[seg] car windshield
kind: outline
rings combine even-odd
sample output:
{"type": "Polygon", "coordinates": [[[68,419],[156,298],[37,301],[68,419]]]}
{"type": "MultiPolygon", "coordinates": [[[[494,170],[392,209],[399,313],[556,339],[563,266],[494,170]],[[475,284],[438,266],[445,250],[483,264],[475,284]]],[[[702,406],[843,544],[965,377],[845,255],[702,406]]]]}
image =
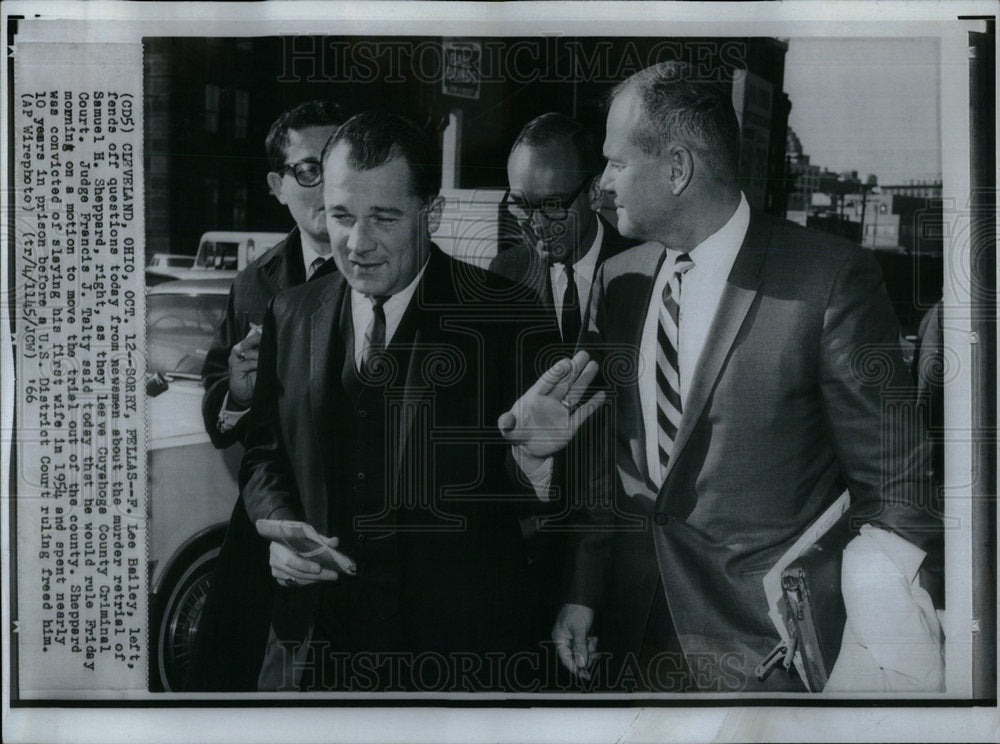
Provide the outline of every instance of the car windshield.
{"type": "Polygon", "coordinates": [[[196,265],[200,268],[223,269],[237,269],[239,242],[210,241],[206,240],[200,246],[196,265]]]}
{"type": "Polygon", "coordinates": [[[167,374],[199,375],[215,332],[220,324],[225,311],[226,296],[221,294],[188,295],[180,294],[160,294],[147,296],[147,343],[149,371],[167,374]]]}

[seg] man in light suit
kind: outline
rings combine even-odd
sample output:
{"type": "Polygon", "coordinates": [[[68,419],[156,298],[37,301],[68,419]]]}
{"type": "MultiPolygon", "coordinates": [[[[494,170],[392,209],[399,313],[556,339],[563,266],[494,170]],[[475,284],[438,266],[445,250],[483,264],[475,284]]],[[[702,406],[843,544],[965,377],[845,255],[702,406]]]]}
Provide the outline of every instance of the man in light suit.
{"type": "Polygon", "coordinates": [[[553,307],[564,343],[575,344],[582,326],[595,273],[606,259],[634,245],[636,241],[622,238],[614,227],[597,213],[603,197],[597,178],[604,164],[591,135],[582,124],[563,114],[553,112],[541,115],[524,126],[513,144],[507,161],[508,189],[502,202],[521,228],[522,240],[515,247],[499,253],[490,265],[490,269],[532,289],[548,305],[553,307]]]}
{"type": "MultiPolygon", "coordinates": [[[[201,373],[206,391],[201,408],[206,430],[217,449],[231,448],[243,443],[254,386],[261,326],[268,301],[284,289],[335,271],[323,212],[320,161],[323,146],[345,117],[340,107],[331,101],[313,100],[296,105],[282,113],[271,126],[264,143],[270,168],[266,179],[272,195],[287,208],[295,225],[287,237],[255,260],[236,277],[228,297],[225,315],[209,350],[201,373]]],[[[267,635],[272,591],[267,557],[268,543],[261,539],[248,519],[242,499],[237,499],[219,555],[199,627],[185,689],[192,691],[254,691],[267,635]]]]}
{"type": "MultiPolygon", "coordinates": [[[[607,427],[614,449],[579,502],[591,504],[592,529],[576,540],[562,606],[552,634],[571,671],[585,674],[596,657],[595,621],[603,648],[613,654],[605,684],[615,689],[804,690],[798,678],[779,671],[759,682],[753,672],[780,640],[769,614],[761,579],[811,523],[848,487],[855,537],[844,554],[844,594],[848,615],[840,661],[829,685],[855,689],[935,689],[943,682],[937,620],[917,573],[939,535],[939,524],[927,506],[926,453],[920,430],[888,404],[911,384],[898,347],[898,329],[875,258],[855,245],[752,211],[738,188],[739,127],[725,87],[694,78],[690,66],[666,62],[635,74],[615,90],[609,111],[602,188],[614,194],[621,234],[651,241],[606,261],[595,280],[590,317],[577,357],[549,371],[498,423],[520,452],[519,463],[537,484],[546,484],[548,460],[581,425],[595,403],[609,396],[613,403],[592,424],[607,427]],[[600,366],[605,388],[578,410],[585,391],[575,375],[600,366]]],[[[601,459],[601,450],[577,441],[589,458],[601,459]]]]}
{"type": "Polygon", "coordinates": [[[531,597],[525,592],[527,557],[517,519],[533,501],[530,489],[508,477],[507,446],[492,424],[531,378],[536,349],[558,342],[557,330],[530,294],[501,277],[449,258],[430,242],[441,215],[439,158],[425,133],[402,117],[365,113],[347,121],[329,142],[323,156],[324,204],[338,274],[291,289],[276,298],[264,321],[258,382],[243,472],[243,497],[252,520],[305,520],[336,549],[340,566],[324,567],[278,540],[270,544],[271,571],[279,585],[268,650],[259,681],[260,689],[421,690],[460,691],[518,684],[517,680],[471,676],[467,664],[482,665],[485,655],[512,653],[534,644],[531,597]],[[436,664],[420,664],[430,654],[436,664]]]}

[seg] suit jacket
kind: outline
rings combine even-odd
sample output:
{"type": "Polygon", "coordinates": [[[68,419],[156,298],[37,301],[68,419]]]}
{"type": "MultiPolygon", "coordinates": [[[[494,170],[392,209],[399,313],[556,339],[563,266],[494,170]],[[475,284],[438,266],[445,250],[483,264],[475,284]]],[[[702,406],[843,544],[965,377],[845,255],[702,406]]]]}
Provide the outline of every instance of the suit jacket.
{"type": "MultiPolygon", "coordinates": [[[[533,291],[547,306],[554,307],[548,264],[538,253],[534,247],[521,240],[518,245],[498,254],[490,264],[489,269],[533,291]]],[[[596,268],[599,268],[604,261],[635,245],[637,241],[623,237],[601,216],[597,213],[595,217],[602,223],[604,231],[603,239],[599,250],[596,268]]],[[[587,322],[584,316],[584,328],[587,322]]]]}
{"type": "MultiPolygon", "coordinates": [[[[617,609],[618,626],[603,627],[604,637],[619,633],[623,649],[635,649],[640,642],[656,580],[662,580],[674,626],[698,686],[718,690],[756,689],[752,670],[779,640],[768,614],[761,578],[814,518],[830,505],[845,485],[850,489],[855,529],[867,521],[895,532],[922,548],[932,543],[939,526],[926,508],[925,449],[920,428],[908,420],[912,412],[891,404],[911,385],[898,345],[898,327],[875,257],[854,244],[754,212],[692,379],[665,481],[658,490],[648,477],[638,383],[640,340],[654,280],[665,254],[655,243],[634,248],[604,263],[593,290],[590,325],[582,342],[607,362],[602,372],[613,396],[613,459],[590,486],[605,507],[595,518],[600,526],[576,542],[568,600],[598,607],[607,593],[629,606],[617,609]],[[650,571],[649,546],[654,545],[659,572],[650,571]]],[[[762,687],[798,689],[798,680],[774,673],[762,687]]]]}
{"type": "MultiPolygon", "coordinates": [[[[531,609],[524,588],[527,559],[517,520],[535,500],[530,487],[507,478],[507,447],[496,427],[497,418],[537,376],[536,357],[559,336],[545,309],[527,300],[527,294],[500,277],[452,259],[434,248],[420,283],[387,350],[390,362],[385,394],[390,410],[385,449],[386,483],[401,556],[399,585],[408,596],[399,601],[399,611],[412,629],[412,647],[392,651],[511,650],[531,641],[526,635],[531,609]],[[420,522],[425,517],[399,504],[428,504],[436,520],[420,522]]],[[[243,465],[244,497],[251,518],[303,518],[325,535],[333,524],[350,532],[352,513],[344,517],[346,473],[338,473],[330,450],[339,445],[335,421],[349,413],[341,376],[346,360],[354,359],[350,288],[340,274],[296,287],[277,297],[266,317],[248,450],[243,465]]],[[[281,591],[273,626],[280,638],[301,639],[316,618],[323,586],[281,591]]],[[[359,537],[356,533],[340,535],[349,554],[359,537]]],[[[384,605],[379,586],[369,586],[375,605],[384,605]]],[[[359,564],[358,577],[340,581],[369,581],[359,564]]]]}
{"type": "MultiPolygon", "coordinates": [[[[273,588],[268,559],[268,542],[260,538],[247,516],[242,499],[237,498],[222,547],[216,561],[211,585],[201,619],[185,686],[188,691],[255,691],[269,628],[273,588]]],[[[202,370],[205,392],[202,409],[206,429],[215,447],[224,448],[243,442],[249,413],[227,432],[219,432],[218,417],[228,389],[228,358],[232,347],[247,335],[251,323],[262,324],[267,305],[271,298],[288,287],[303,283],[305,279],[299,231],[295,227],[285,239],[268,250],[237,275],[228,297],[225,316],[216,334],[202,370]]],[[[336,271],[335,262],[329,259],[315,274],[315,278],[336,271]]]]}
{"type": "MultiPolygon", "coordinates": [[[[251,324],[262,325],[267,305],[271,298],[286,288],[305,282],[300,233],[297,226],[281,241],[259,257],[237,275],[228,297],[225,317],[216,334],[203,366],[202,377],[206,392],[203,399],[202,410],[206,429],[214,445],[221,449],[243,440],[246,422],[242,419],[228,432],[219,432],[218,417],[228,389],[228,359],[232,347],[247,335],[251,324]]],[[[323,274],[337,271],[335,263],[329,259],[316,273],[316,278],[323,274]]]]}

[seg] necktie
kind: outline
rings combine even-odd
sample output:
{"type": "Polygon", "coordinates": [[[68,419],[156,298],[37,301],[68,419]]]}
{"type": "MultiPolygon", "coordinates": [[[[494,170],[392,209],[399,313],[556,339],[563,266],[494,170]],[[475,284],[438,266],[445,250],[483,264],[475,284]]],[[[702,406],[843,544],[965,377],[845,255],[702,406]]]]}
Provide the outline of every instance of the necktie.
{"type": "Polygon", "coordinates": [[[326,259],[322,257],[318,257],[313,260],[308,268],[306,277],[307,281],[311,279],[322,266],[325,263],[326,259]]]}
{"type": "Polygon", "coordinates": [[[362,357],[361,370],[362,376],[371,376],[372,372],[377,372],[378,364],[378,356],[385,350],[386,322],[384,304],[390,296],[373,296],[372,300],[373,304],[373,317],[365,332],[365,346],[362,357]]]}
{"type": "Polygon", "coordinates": [[[567,284],[562,298],[561,321],[562,340],[566,343],[576,343],[581,329],[581,322],[579,306],[579,299],[576,286],[573,267],[569,262],[564,265],[567,284]]]}
{"type": "Polygon", "coordinates": [[[693,266],[693,261],[685,252],[676,259],[673,271],[663,291],[658,323],[656,373],[658,438],[661,479],[664,475],[672,452],[682,412],[679,377],[678,352],[679,322],[682,275],[693,266]]]}

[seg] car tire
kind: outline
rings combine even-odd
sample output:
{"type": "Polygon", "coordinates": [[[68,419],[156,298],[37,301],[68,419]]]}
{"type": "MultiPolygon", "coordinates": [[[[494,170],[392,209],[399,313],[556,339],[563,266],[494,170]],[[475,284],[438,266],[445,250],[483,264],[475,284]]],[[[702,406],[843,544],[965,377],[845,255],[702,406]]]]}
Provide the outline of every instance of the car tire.
{"type": "Polygon", "coordinates": [[[200,555],[192,561],[170,588],[160,617],[156,648],[156,667],[153,678],[158,681],[164,691],[181,691],[189,666],[216,559],[220,548],[216,546],[200,555]]]}

